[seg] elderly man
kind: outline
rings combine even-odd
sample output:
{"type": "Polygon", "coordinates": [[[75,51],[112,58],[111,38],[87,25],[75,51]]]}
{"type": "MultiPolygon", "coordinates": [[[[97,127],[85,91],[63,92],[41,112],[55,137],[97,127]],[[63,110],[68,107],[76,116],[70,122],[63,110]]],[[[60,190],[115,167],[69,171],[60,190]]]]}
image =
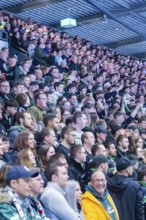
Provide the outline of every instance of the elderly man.
{"type": "Polygon", "coordinates": [[[117,220],[119,219],[117,211],[113,201],[107,190],[106,191],[107,181],[104,173],[100,171],[97,171],[92,174],[90,183],[86,188],[86,192],[83,194],[82,199],[82,206],[86,220],[95,220],[99,219],[106,220],[117,220]]]}

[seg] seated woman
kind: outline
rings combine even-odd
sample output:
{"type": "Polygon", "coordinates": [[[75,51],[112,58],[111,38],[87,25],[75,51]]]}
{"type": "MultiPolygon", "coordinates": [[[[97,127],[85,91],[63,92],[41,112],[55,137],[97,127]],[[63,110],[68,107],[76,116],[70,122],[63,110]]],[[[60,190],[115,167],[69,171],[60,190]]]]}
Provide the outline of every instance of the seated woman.
{"type": "Polygon", "coordinates": [[[71,208],[76,212],[77,212],[80,219],[83,220],[85,219],[82,211],[81,206],[82,192],[80,186],[78,182],[74,180],[69,180],[67,184],[64,188],[65,194],[66,199],[71,208]]]}
{"type": "Polygon", "coordinates": [[[17,158],[17,164],[19,165],[26,166],[28,168],[32,168],[36,167],[36,161],[35,156],[31,149],[23,149],[18,153],[17,158]]]}
{"type": "Polygon", "coordinates": [[[13,163],[16,163],[16,161],[18,153],[19,152],[23,149],[31,149],[35,156],[36,157],[37,157],[36,152],[36,142],[34,138],[34,134],[32,132],[28,131],[22,131],[18,136],[15,141],[14,143],[14,147],[11,153],[11,158],[13,163]]]}
{"type": "Polygon", "coordinates": [[[43,145],[40,149],[39,154],[39,164],[42,170],[43,170],[45,169],[48,162],[52,154],[53,155],[55,154],[55,150],[54,147],[48,144],[47,145],[43,145]]]}

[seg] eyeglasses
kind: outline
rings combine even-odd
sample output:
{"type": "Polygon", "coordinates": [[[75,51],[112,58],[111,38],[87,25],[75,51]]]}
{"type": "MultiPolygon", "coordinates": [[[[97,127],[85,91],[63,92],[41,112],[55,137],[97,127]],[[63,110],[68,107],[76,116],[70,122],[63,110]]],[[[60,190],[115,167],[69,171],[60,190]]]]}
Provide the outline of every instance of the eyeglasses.
{"type": "Polygon", "coordinates": [[[37,98],[45,101],[47,101],[47,99],[45,98],[39,97],[41,98],[37,98]]]}
{"type": "Polygon", "coordinates": [[[5,85],[1,85],[1,87],[10,88],[10,86],[5,85]]]}

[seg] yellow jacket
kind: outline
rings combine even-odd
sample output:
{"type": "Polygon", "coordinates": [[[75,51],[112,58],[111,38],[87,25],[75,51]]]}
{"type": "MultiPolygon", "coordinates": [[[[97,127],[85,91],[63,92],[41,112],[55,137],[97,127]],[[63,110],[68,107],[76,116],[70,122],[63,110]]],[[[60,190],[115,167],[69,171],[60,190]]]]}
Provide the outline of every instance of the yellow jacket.
{"type": "MultiPolygon", "coordinates": [[[[102,205],[90,192],[86,191],[82,196],[82,206],[84,213],[85,216],[85,220],[112,220],[110,216],[107,211],[102,205]]],[[[119,218],[117,210],[112,199],[110,195],[108,194],[107,198],[112,206],[114,210],[116,216],[116,220],[119,220],[119,218]]]]}

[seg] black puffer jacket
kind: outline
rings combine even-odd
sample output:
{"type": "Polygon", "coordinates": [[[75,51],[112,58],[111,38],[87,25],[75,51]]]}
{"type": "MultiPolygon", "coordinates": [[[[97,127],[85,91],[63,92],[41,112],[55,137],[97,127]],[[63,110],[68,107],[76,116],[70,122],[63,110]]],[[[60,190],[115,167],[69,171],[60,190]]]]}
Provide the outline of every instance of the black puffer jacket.
{"type": "Polygon", "coordinates": [[[128,177],[123,175],[116,175],[108,179],[108,190],[117,208],[119,214],[120,220],[144,220],[144,212],[143,199],[143,195],[142,190],[139,184],[128,177]]]}

